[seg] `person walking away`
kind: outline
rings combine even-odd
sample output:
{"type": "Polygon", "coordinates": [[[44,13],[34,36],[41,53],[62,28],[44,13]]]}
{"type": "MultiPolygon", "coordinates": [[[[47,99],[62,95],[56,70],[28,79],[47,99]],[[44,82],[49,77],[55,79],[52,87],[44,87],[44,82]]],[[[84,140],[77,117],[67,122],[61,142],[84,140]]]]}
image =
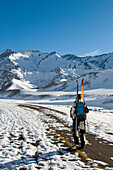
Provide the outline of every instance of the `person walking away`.
{"type": "Polygon", "coordinates": [[[78,94],[78,97],[74,102],[72,106],[70,111],[70,115],[73,120],[73,124],[72,128],[73,134],[75,145],[79,145],[79,132],[80,134],[81,148],[84,148],[85,142],[84,137],[85,131],[85,127],[86,113],[90,112],[89,111],[89,110],[86,105],[87,104],[83,104],[83,102],[81,100],[81,96],[82,95],[78,94]],[[85,115],[84,113],[85,111],[85,115]]]}

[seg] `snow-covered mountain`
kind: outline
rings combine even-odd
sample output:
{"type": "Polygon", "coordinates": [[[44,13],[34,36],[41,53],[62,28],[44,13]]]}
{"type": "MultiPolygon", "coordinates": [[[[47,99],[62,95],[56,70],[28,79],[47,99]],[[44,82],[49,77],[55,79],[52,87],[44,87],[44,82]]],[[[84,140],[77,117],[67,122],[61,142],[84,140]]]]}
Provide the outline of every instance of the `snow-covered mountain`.
{"type": "Polygon", "coordinates": [[[0,52],[0,91],[13,90],[27,89],[56,90],[56,91],[63,90],[67,91],[74,90],[75,90],[75,86],[76,80],[77,78],[80,82],[84,77],[85,83],[84,82],[86,90],[87,89],[104,88],[113,88],[113,82],[112,78],[113,74],[113,53],[105,54],[97,56],[91,57],[92,56],[80,57],[76,56],[72,54],[68,54],[63,56],[56,54],[56,52],[49,53],[45,53],[38,51],[34,51],[32,50],[16,52],[8,49],[2,52],[0,52]]]}

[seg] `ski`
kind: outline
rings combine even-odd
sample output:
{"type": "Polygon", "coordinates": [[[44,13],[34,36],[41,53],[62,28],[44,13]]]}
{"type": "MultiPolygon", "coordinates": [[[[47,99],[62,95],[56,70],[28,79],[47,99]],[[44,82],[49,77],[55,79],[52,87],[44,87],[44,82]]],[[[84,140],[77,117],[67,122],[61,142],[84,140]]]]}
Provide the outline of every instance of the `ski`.
{"type": "MultiPolygon", "coordinates": [[[[77,103],[76,106],[78,103],[78,80],[76,80],[77,88],[77,101],[76,99],[77,103]]],[[[76,121],[75,119],[76,123],[75,130],[77,136],[77,111],[76,113],[76,121]]]]}
{"type": "Polygon", "coordinates": [[[78,102],[78,80],[76,80],[77,88],[77,104],[78,102]]]}
{"type": "Polygon", "coordinates": [[[85,104],[84,97],[84,90],[83,83],[84,79],[83,78],[81,82],[82,90],[82,96],[83,104],[85,104]]]}
{"type": "MultiPolygon", "coordinates": [[[[85,119],[85,106],[84,93],[84,88],[83,83],[84,79],[83,78],[81,82],[82,94],[82,99],[84,106],[84,117],[85,119]]],[[[86,130],[85,121],[84,119],[84,126],[85,133],[86,135],[86,130]]]]}

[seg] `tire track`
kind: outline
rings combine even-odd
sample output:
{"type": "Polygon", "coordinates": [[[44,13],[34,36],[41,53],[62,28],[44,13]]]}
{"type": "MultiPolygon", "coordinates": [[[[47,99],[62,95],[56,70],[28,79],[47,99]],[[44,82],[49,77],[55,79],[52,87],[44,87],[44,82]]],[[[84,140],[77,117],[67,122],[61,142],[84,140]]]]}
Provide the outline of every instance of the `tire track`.
{"type": "Polygon", "coordinates": [[[36,142],[36,131],[37,127],[35,127],[35,124],[32,124],[32,120],[31,122],[32,116],[31,111],[29,112],[26,111],[26,114],[22,113],[22,109],[20,108],[17,109],[17,105],[8,104],[8,106],[2,105],[1,106],[1,115],[0,120],[1,130],[2,134],[0,134],[0,143],[1,141],[0,149],[1,153],[0,154],[1,159],[0,164],[0,169],[17,169],[13,167],[20,166],[20,167],[25,166],[33,166],[29,164],[33,164],[36,168],[37,165],[35,161],[35,158],[33,158],[33,153],[37,151],[37,143],[39,142],[36,142]],[[28,113],[29,113],[30,119],[30,120],[25,118],[28,117],[25,115],[28,113]],[[35,131],[31,129],[33,129],[34,127],[35,131]],[[34,133],[34,134],[32,133],[33,131],[34,133]],[[31,151],[33,150],[34,152],[31,151]]]}

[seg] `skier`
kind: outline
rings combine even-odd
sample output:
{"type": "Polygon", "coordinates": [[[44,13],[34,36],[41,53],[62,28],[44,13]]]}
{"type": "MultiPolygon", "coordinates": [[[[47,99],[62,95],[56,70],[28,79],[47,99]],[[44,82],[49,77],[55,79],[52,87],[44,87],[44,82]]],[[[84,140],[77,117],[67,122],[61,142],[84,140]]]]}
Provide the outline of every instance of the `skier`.
{"type": "Polygon", "coordinates": [[[81,148],[84,148],[85,143],[84,138],[85,131],[85,127],[86,113],[90,112],[89,111],[89,110],[85,104],[84,102],[84,105],[82,101],[81,100],[81,95],[79,94],[78,93],[77,98],[74,102],[70,111],[70,115],[73,120],[73,126],[72,131],[73,129],[73,135],[75,143],[75,145],[79,145],[79,136],[80,134],[81,148]]]}

